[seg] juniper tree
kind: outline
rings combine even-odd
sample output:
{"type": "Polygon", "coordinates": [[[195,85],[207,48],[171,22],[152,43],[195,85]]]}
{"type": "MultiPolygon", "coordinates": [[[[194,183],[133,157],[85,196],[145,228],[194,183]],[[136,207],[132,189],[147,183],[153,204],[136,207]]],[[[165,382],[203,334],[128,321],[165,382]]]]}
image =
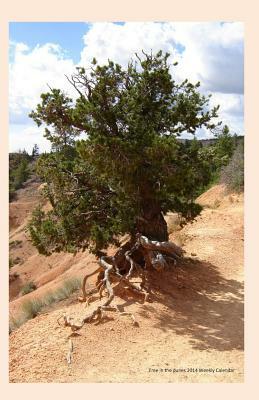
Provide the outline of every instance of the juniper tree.
{"type": "Polygon", "coordinates": [[[216,167],[221,168],[229,163],[230,160],[234,152],[236,138],[230,134],[228,126],[225,125],[222,130],[223,131],[218,134],[217,135],[217,141],[215,147],[215,156],[216,160],[215,161],[216,167]]]}
{"type": "MultiPolygon", "coordinates": [[[[101,257],[103,269],[124,277],[137,266],[138,269],[161,268],[167,255],[178,257],[182,251],[169,242],[166,222],[163,216],[169,211],[178,212],[188,220],[193,219],[201,210],[194,200],[201,187],[209,182],[208,161],[199,156],[199,146],[195,145],[189,147],[177,139],[184,132],[195,133],[198,128],[214,129],[220,124],[213,122],[219,107],[209,108],[209,98],[199,92],[200,83],[192,84],[187,79],[178,84],[171,75],[169,62],[169,54],[160,51],[155,55],[143,53],[142,58],[136,55],[136,61],[131,60],[125,68],[110,60],[101,67],[94,58],[89,68],[78,67],[75,74],[67,78],[78,94],[77,101],[73,100],[59,89],[51,88],[49,92],[41,95],[41,102],[30,115],[38,125],[47,124],[46,136],[51,142],[55,151],[41,156],[38,162],[38,172],[46,183],[45,193],[52,206],[51,211],[45,212],[39,209],[35,212],[30,225],[30,233],[33,242],[42,253],[49,254],[55,251],[77,251],[88,248],[98,256],[103,255],[103,250],[110,244],[120,245],[119,239],[128,233],[129,241],[120,248],[114,257],[101,257]]],[[[108,284],[108,274],[102,284],[108,284]]]]}

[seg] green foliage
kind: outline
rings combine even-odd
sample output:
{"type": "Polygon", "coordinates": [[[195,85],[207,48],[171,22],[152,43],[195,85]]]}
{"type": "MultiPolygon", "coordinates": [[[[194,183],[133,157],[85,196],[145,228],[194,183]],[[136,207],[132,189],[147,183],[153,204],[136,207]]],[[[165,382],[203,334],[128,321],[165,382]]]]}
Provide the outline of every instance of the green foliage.
{"type": "Polygon", "coordinates": [[[29,282],[25,284],[25,287],[24,285],[20,292],[21,295],[24,295],[29,293],[37,289],[37,287],[33,282],[29,282]]]}
{"type": "Polygon", "coordinates": [[[22,160],[21,162],[15,171],[13,171],[13,177],[14,179],[13,184],[15,189],[16,189],[20,188],[23,182],[27,180],[29,175],[28,168],[28,164],[26,160],[22,160]]]}
{"type": "Polygon", "coordinates": [[[199,83],[193,84],[186,80],[179,84],[174,81],[169,71],[168,56],[160,51],[154,56],[145,54],[142,59],[136,54],[138,62],[131,61],[126,69],[111,61],[106,65],[100,67],[94,59],[89,71],[80,67],[70,80],[79,95],[75,103],[60,90],[54,89],[41,95],[41,102],[30,115],[38,125],[44,123],[49,126],[45,136],[52,142],[53,153],[40,156],[37,165],[37,172],[47,184],[44,192],[52,206],[52,210],[46,213],[39,209],[34,212],[29,228],[32,241],[41,253],[47,254],[62,250],[75,252],[81,249],[89,248],[96,254],[111,243],[117,243],[117,236],[127,233],[132,235],[138,231],[138,218],[147,218],[155,213],[178,212],[188,219],[194,218],[200,211],[200,207],[193,202],[200,189],[209,182],[210,174],[209,159],[201,154],[198,143],[195,139],[190,146],[179,142],[176,138],[183,132],[195,133],[198,128],[204,127],[213,130],[220,124],[212,122],[217,115],[218,106],[209,110],[209,99],[198,92],[199,83]],[[86,134],[85,139],[75,141],[76,137],[82,133],[86,134]]]}
{"type": "Polygon", "coordinates": [[[9,260],[9,269],[13,267],[14,265],[18,264],[23,260],[19,257],[17,257],[14,259],[10,257],[9,260]]]}
{"type": "Polygon", "coordinates": [[[14,241],[10,241],[9,246],[10,249],[14,248],[21,247],[22,243],[22,241],[20,240],[12,240],[14,241]]]}
{"type": "Polygon", "coordinates": [[[26,153],[25,149],[23,152],[13,153],[12,152],[9,156],[9,201],[12,201],[15,197],[16,193],[16,189],[17,190],[22,187],[23,183],[28,179],[30,174],[28,166],[30,161],[30,156],[26,153]]]}
{"type": "Polygon", "coordinates": [[[226,184],[227,188],[241,193],[244,189],[244,147],[243,143],[240,143],[235,150],[231,159],[230,160],[229,164],[222,168],[220,179],[222,183],[226,184]]]}
{"type": "Polygon", "coordinates": [[[14,262],[12,258],[9,258],[9,269],[10,269],[15,265],[14,262]]]}
{"type": "Polygon", "coordinates": [[[14,153],[9,153],[9,172],[16,169],[18,167],[22,160],[24,160],[28,162],[32,159],[31,158],[28,153],[24,150],[23,151],[19,150],[18,152],[14,153]]]}
{"type": "Polygon", "coordinates": [[[200,188],[199,194],[208,189],[215,184],[219,183],[222,169],[225,166],[229,163],[235,149],[238,145],[240,139],[236,135],[232,136],[229,132],[229,128],[226,126],[224,126],[222,132],[217,133],[216,136],[215,142],[208,146],[201,146],[199,150],[199,157],[203,160],[205,168],[204,172],[210,177],[208,184],[200,188]]]}
{"type": "Polygon", "coordinates": [[[217,169],[219,169],[223,167],[221,166],[227,165],[233,154],[235,146],[235,137],[230,134],[229,132],[229,128],[225,125],[221,133],[217,135],[217,139],[218,139],[216,143],[215,148],[214,162],[217,169]]]}

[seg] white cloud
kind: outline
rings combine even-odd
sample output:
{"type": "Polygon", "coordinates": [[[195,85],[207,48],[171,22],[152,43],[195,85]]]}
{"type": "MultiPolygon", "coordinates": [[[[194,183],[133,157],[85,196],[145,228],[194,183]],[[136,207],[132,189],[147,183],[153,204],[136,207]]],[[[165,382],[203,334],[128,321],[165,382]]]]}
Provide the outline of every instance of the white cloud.
{"type": "MultiPolygon", "coordinates": [[[[207,23],[179,22],[169,22],[165,23],[155,22],[128,22],[122,25],[99,22],[91,25],[84,37],[85,46],[81,54],[80,65],[88,64],[95,56],[99,63],[105,63],[108,58],[126,66],[130,58],[134,56],[135,52],[141,53],[142,49],[147,52],[156,52],[161,49],[172,54],[170,61],[179,61],[178,66],[171,70],[175,80],[181,80],[187,78],[194,82],[201,80],[201,91],[213,93],[212,102],[221,104],[220,117],[230,126],[231,130],[239,133],[243,132],[243,24],[238,22],[228,23],[211,22],[207,23]]],[[[58,44],[49,43],[30,49],[26,43],[17,43],[11,42],[11,61],[9,75],[10,145],[11,150],[17,149],[18,143],[23,147],[30,149],[36,142],[41,140],[42,150],[48,149],[45,139],[40,139],[43,132],[36,127],[33,134],[29,133],[33,123],[27,116],[40,100],[40,94],[48,90],[47,84],[53,87],[61,88],[73,97],[77,94],[66,79],[65,74],[71,75],[75,68],[73,60],[66,58],[64,51],[58,44]]]]}
{"type": "Polygon", "coordinates": [[[238,22],[232,23],[223,23],[216,22],[212,23],[175,23],[175,38],[185,46],[185,51],[182,53],[180,62],[182,78],[190,76],[193,81],[199,80],[202,82],[204,89],[226,93],[243,93],[243,24],[238,22]]]}
{"type": "Polygon", "coordinates": [[[109,58],[125,66],[130,57],[134,57],[135,52],[141,54],[141,50],[157,52],[161,49],[172,54],[171,60],[179,60],[179,66],[172,71],[180,79],[187,78],[195,82],[201,79],[204,89],[226,93],[241,93],[243,89],[243,23],[229,23],[211,22],[207,23],[177,22],[160,23],[156,22],[128,22],[123,25],[117,25],[113,23],[101,23],[94,23],[84,37],[85,47],[81,54],[81,64],[89,63],[96,56],[98,63],[105,63],[109,58]]]}
{"type": "Polygon", "coordinates": [[[18,43],[15,48],[14,59],[10,66],[9,91],[9,98],[10,114],[14,117],[20,115],[36,106],[39,101],[41,93],[48,90],[47,84],[56,87],[60,87],[67,91],[71,91],[71,87],[68,83],[64,75],[71,74],[74,69],[73,61],[68,59],[64,59],[62,55],[62,49],[56,44],[47,43],[42,46],[37,46],[31,50],[24,43],[18,43]]]}
{"type": "MultiPolygon", "coordinates": [[[[84,65],[88,63],[96,56],[98,63],[106,63],[108,58],[126,66],[130,57],[134,58],[135,53],[141,54],[142,49],[147,52],[155,52],[161,49],[171,54],[169,61],[178,61],[178,66],[171,69],[172,76],[178,81],[188,79],[194,83],[201,80],[201,91],[206,94],[213,93],[211,104],[220,104],[219,117],[224,123],[230,125],[231,131],[243,134],[243,24],[238,22],[227,23],[213,22],[202,22],[198,23],[190,22],[169,22],[165,23],[145,22],[128,22],[123,25],[118,25],[111,23],[94,23],[84,37],[85,47],[82,52],[80,64],[84,65]],[[234,104],[231,109],[230,104],[234,104]]],[[[202,135],[210,136],[209,132],[202,131],[202,135]]]]}
{"type": "Polygon", "coordinates": [[[176,43],[173,37],[173,28],[171,24],[167,24],[151,22],[127,22],[123,25],[118,25],[110,22],[104,23],[93,23],[90,30],[85,34],[84,39],[85,47],[81,53],[81,60],[80,64],[84,64],[90,62],[94,56],[99,63],[106,63],[108,58],[125,66],[131,57],[135,58],[135,52],[141,53],[142,49],[148,52],[152,49],[154,53],[162,49],[169,52],[174,56],[178,53],[176,47],[176,43]]]}
{"type": "Polygon", "coordinates": [[[243,95],[233,94],[228,94],[222,93],[216,92],[218,93],[214,93],[211,99],[211,105],[215,105],[220,104],[219,116],[223,123],[228,125],[232,133],[244,134],[243,115],[244,104],[243,95]]]}
{"type": "Polygon", "coordinates": [[[49,147],[46,140],[42,138],[42,130],[36,127],[27,115],[40,101],[40,93],[49,91],[48,84],[52,87],[60,88],[64,90],[72,96],[75,96],[75,92],[65,77],[65,74],[71,75],[74,70],[74,62],[70,59],[65,59],[62,50],[59,45],[49,43],[30,49],[25,43],[11,43],[12,51],[12,59],[9,70],[9,111],[10,133],[10,152],[22,147],[30,149],[34,143],[42,143],[42,150],[47,150],[49,147]],[[28,135],[32,126],[34,126],[33,130],[34,134],[28,135]]]}
{"type": "Polygon", "coordinates": [[[48,151],[50,150],[50,142],[43,137],[44,132],[44,128],[38,128],[34,123],[30,121],[22,124],[11,124],[9,128],[9,151],[14,152],[25,149],[31,154],[32,149],[33,145],[37,143],[41,152],[48,151]]]}

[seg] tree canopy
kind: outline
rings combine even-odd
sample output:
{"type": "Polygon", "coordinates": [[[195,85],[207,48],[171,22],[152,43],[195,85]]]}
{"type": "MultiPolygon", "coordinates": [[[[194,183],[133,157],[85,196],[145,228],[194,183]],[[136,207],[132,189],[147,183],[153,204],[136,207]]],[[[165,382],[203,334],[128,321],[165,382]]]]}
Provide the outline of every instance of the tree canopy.
{"type": "Polygon", "coordinates": [[[169,54],[160,51],[155,55],[143,53],[142,57],[137,56],[135,61],[131,60],[125,68],[111,61],[101,67],[94,58],[89,68],[78,67],[76,73],[68,79],[78,95],[76,102],[59,89],[51,88],[49,92],[41,95],[41,102],[30,115],[39,126],[43,123],[47,125],[45,134],[52,144],[52,153],[40,155],[37,165],[38,173],[46,183],[44,191],[52,206],[52,210],[45,212],[39,208],[35,211],[29,227],[32,240],[41,253],[48,254],[55,251],[75,251],[88,248],[97,254],[111,243],[118,244],[118,238],[127,233],[133,236],[139,233],[150,239],[163,241],[168,239],[166,224],[163,215],[169,211],[179,212],[188,219],[194,218],[200,211],[200,207],[194,201],[201,188],[210,181],[210,161],[201,155],[198,144],[194,141],[190,146],[178,140],[182,132],[194,133],[201,127],[213,130],[219,126],[220,122],[215,123],[219,106],[209,108],[209,98],[199,92],[200,83],[193,84],[186,80],[178,84],[172,76],[169,61],[169,54]]]}

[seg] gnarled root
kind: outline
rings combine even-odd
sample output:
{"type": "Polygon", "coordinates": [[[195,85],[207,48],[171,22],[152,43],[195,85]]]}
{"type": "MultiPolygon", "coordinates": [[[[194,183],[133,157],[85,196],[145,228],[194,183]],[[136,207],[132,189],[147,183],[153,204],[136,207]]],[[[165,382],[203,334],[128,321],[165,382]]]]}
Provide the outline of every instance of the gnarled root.
{"type": "Polygon", "coordinates": [[[84,317],[80,323],[75,323],[68,315],[63,315],[64,325],[71,328],[72,333],[69,337],[69,351],[67,357],[68,363],[71,363],[71,356],[73,349],[73,344],[70,337],[77,331],[81,329],[86,323],[90,323],[94,321],[100,322],[105,311],[110,311],[117,312],[121,316],[130,316],[135,326],[138,325],[133,314],[124,311],[120,311],[117,305],[110,305],[114,299],[114,292],[112,284],[116,282],[118,286],[122,285],[134,292],[144,296],[144,302],[149,299],[150,294],[146,287],[147,272],[153,269],[159,271],[163,271],[172,261],[175,266],[177,262],[182,256],[184,252],[181,248],[170,242],[161,242],[150,240],[146,237],[140,234],[135,237],[135,242],[131,241],[125,245],[112,257],[104,256],[99,259],[99,267],[93,272],[85,276],[82,283],[82,295],[78,301],[85,302],[88,306],[90,301],[94,299],[93,293],[98,293],[100,300],[103,296],[104,289],[107,293],[107,298],[103,304],[98,306],[89,314],[84,317]],[[86,293],[86,285],[87,279],[97,273],[99,273],[96,287],[86,293]],[[141,281],[140,286],[130,280],[134,275],[141,276],[141,281]]]}

